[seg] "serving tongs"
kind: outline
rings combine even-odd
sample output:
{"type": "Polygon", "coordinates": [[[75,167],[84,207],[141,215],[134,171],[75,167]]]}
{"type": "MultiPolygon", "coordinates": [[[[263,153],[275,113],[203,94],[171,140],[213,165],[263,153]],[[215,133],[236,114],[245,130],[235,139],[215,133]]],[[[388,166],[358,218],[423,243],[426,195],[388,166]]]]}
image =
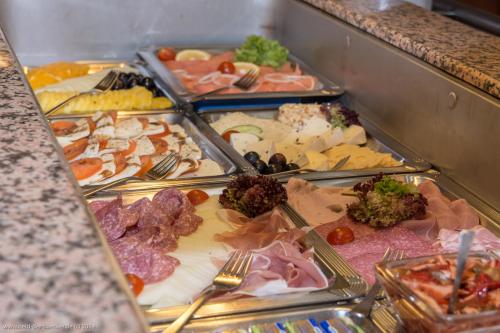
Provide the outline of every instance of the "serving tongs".
{"type": "Polygon", "coordinates": [[[464,230],[460,232],[459,239],[459,249],[457,257],[457,265],[453,287],[453,288],[448,305],[448,314],[454,314],[455,312],[458,299],[458,291],[460,287],[467,260],[472,243],[475,235],[474,231],[470,230],[464,230]]]}
{"type": "Polygon", "coordinates": [[[111,89],[115,83],[118,77],[118,72],[111,70],[93,89],[79,93],[67,99],[45,112],[45,114],[47,117],[59,109],[73,100],[85,95],[90,95],[102,93],[107,91],[111,89]]]}
{"type": "Polygon", "coordinates": [[[83,191],[84,198],[88,198],[101,191],[112,188],[125,183],[131,180],[138,180],[142,181],[147,180],[161,180],[165,178],[168,174],[174,167],[178,166],[180,159],[178,154],[173,153],[169,153],[164,159],[159,162],[146,172],[146,177],[137,177],[139,176],[126,177],[110,182],[106,184],[96,186],[90,189],[83,191]]]}

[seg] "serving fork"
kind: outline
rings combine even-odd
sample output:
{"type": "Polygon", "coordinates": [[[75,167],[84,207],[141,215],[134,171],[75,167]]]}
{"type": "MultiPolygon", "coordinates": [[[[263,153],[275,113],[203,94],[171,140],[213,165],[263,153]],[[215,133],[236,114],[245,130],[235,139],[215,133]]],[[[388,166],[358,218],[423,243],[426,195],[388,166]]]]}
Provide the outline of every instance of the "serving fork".
{"type": "MultiPolygon", "coordinates": [[[[317,172],[317,170],[308,168],[299,168],[301,169],[290,170],[277,173],[270,175],[274,177],[285,176],[290,174],[294,174],[304,172],[317,172]]],[[[350,158],[350,155],[347,156],[341,159],[329,170],[326,172],[332,172],[337,171],[345,165],[350,158]]]]}
{"type": "Polygon", "coordinates": [[[106,92],[112,88],[118,77],[118,73],[112,69],[95,87],[90,90],[82,92],[71,97],[65,100],[44,113],[48,116],[60,108],[67,104],[73,100],[85,95],[89,95],[94,94],[106,92]]]}
{"type": "MultiPolygon", "coordinates": [[[[381,285],[377,280],[374,285],[370,288],[364,299],[353,308],[351,312],[363,315],[366,319],[369,317],[372,310],[374,304],[381,290],[381,285]]],[[[399,260],[403,259],[405,255],[405,250],[395,250],[388,248],[384,254],[382,261],[387,262],[399,260]]]]}
{"type": "Polygon", "coordinates": [[[131,180],[145,180],[149,179],[156,180],[160,180],[166,177],[170,170],[178,164],[179,160],[179,156],[174,153],[170,153],[163,159],[146,172],[146,177],[141,177],[135,176],[127,177],[110,182],[106,184],[96,186],[90,189],[83,191],[84,198],[87,198],[99,192],[119,185],[131,180]]]}
{"type": "Polygon", "coordinates": [[[254,85],[258,78],[258,74],[256,70],[251,69],[235,82],[232,84],[212,90],[212,91],[194,96],[191,101],[197,101],[202,99],[206,97],[217,93],[230,88],[235,87],[240,89],[244,91],[248,90],[254,85]]]}
{"type": "Polygon", "coordinates": [[[249,269],[252,262],[252,253],[239,250],[236,250],[216,276],[210,286],[204,289],[195,301],[187,308],[183,314],[179,317],[167,328],[162,333],[175,333],[180,331],[198,309],[211,297],[218,292],[225,292],[233,290],[239,287],[242,283],[249,269]]]}

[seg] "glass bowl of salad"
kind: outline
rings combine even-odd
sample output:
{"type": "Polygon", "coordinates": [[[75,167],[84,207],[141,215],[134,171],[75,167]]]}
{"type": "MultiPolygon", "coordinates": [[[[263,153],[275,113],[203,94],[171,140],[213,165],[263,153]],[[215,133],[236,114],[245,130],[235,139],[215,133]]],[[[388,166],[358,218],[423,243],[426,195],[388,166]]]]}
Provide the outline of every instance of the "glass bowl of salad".
{"type": "Polygon", "coordinates": [[[470,254],[465,268],[456,309],[452,315],[447,313],[449,299],[452,291],[456,268],[456,254],[447,254],[407,259],[386,263],[380,263],[376,265],[377,278],[383,286],[405,329],[409,332],[472,332],[476,333],[495,332],[500,332],[500,258],[492,253],[478,252],[470,254]]]}

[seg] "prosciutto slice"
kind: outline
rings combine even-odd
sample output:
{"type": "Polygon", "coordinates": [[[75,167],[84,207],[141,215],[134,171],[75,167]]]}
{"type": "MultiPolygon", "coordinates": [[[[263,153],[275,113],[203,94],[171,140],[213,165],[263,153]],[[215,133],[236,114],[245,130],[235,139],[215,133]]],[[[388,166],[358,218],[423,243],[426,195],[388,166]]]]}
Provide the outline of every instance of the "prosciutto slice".
{"type": "Polygon", "coordinates": [[[281,240],[289,243],[293,243],[299,238],[306,234],[304,231],[294,228],[292,229],[279,208],[275,208],[272,212],[261,215],[253,219],[249,219],[238,212],[228,209],[219,210],[218,214],[221,219],[238,227],[233,231],[229,231],[214,235],[215,241],[223,242],[236,249],[247,250],[262,248],[270,244],[276,240],[281,240]]]}
{"type": "Polygon", "coordinates": [[[253,261],[248,274],[242,285],[234,294],[257,296],[263,296],[294,292],[306,292],[326,288],[329,284],[327,279],[320,269],[311,258],[310,253],[301,253],[296,246],[282,241],[274,241],[266,247],[258,250],[254,250],[254,254],[253,261]]]}

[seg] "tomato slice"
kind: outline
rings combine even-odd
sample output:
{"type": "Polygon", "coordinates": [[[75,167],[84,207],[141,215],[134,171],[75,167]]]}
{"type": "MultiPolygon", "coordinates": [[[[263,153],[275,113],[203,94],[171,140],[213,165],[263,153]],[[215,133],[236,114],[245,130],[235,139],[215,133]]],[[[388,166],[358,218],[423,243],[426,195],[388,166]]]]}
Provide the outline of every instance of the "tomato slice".
{"type": "Polygon", "coordinates": [[[236,70],[234,65],[232,62],[224,61],[218,67],[218,71],[219,71],[224,74],[234,74],[236,70]]]}
{"type": "Polygon", "coordinates": [[[124,154],[122,153],[124,152],[117,152],[113,154],[115,162],[115,174],[118,174],[126,168],[127,164],[127,162],[124,154]]]}
{"type": "Polygon", "coordinates": [[[157,134],[149,135],[148,138],[152,139],[156,139],[164,137],[170,134],[171,133],[169,129],[167,124],[163,124],[165,131],[157,134]]]}
{"type": "Polygon", "coordinates": [[[204,202],[209,199],[209,195],[205,192],[204,191],[195,189],[188,192],[187,195],[188,198],[193,205],[198,205],[204,202]]]}
{"type": "Polygon", "coordinates": [[[109,111],[108,113],[109,117],[110,115],[112,119],[115,124],[117,120],[117,111],[109,111]]]}
{"type": "Polygon", "coordinates": [[[59,120],[61,121],[55,121],[50,124],[51,127],[53,131],[56,136],[62,136],[71,133],[71,131],[77,127],[76,123],[71,121],[59,120]]]}
{"type": "Polygon", "coordinates": [[[138,296],[142,291],[144,287],[144,282],[141,278],[134,274],[125,274],[125,275],[132,290],[135,296],[138,296]]]}
{"type": "Polygon", "coordinates": [[[327,235],[327,240],[329,244],[334,245],[340,245],[349,243],[353,241],[354,241],[354,236],[353,232],[350,228],[346,227],[337,227],[327,235]]]}
{"type": "Polygon", "coordinates": [[[159,138],[153,138],[149,137],[151,141],[155,148],[155,154],[161,154],[167,151],[168,149],[168,144],[166,141],[159,138]]]}
{"type": "Polygon", "coordinates": [[[78,140],[77,140],[63,148],[64,154],[66,156],[67,160],[71,160],[75,158],[84,152],[88,144],[88,138],[83,138],[78,140]]]}
{"type": "Polygon", "coordinates": [[[96,127],[96,123],[93,121],[91,117],[88,117],[87,120],[88,126],[89,124],[89,129],[91,134],[93,133],[96,127]]]}
{"type": "Polygon", "coordinates": [[[136,141],[132,140],[129,140],[129,146],[127,150],[123,151],[123,155],[126,156],[127,156],[134,152],[137,146],[137,145],[136,141]]]}
{"type": "Polygon", "coordinates": [[[173,48],[165,47],[158,50],[157,55],[158,58],[162,61],[168,61],[175,60],[176,54],[176,53],[173,48]]]}
{"type": "Polygon", "coordinates": [[[233,130],[229,130],[227,131],[222,134],[222,138],[227,142],[230,143],[230,138],[233,133],[238,133],[238,131],[233,130]]]}
{"type": "Polygon", "coordinates": [[[141,121],[141,123],[143,127],[143,129],[146,129],[148,127],[149,121],[146,117],[139,117],[137,118],[140,123],[141,121]]]}
{"type": "Polygon", "coordinates": [[[153,164],[151,156],[147,155],[142,155],[144,156],[140,156],[141,164],[141,168],[136,174],[136,176],[144,176],[153,166],[153,164]]]}
{"type": "Polygon", "coordinates": [[[104,140],[100,140],[99,143],[99,151],[100,151],[106,148],[108,141],[107,139],[102,139],[104,140]]]}
{"type": "Polygon", "coordinates": [[[85,158],[70,163],[70,166],[77,180],[85,179],[95,174],[101,170],[103,162],[100,158],[85,158]]]}

